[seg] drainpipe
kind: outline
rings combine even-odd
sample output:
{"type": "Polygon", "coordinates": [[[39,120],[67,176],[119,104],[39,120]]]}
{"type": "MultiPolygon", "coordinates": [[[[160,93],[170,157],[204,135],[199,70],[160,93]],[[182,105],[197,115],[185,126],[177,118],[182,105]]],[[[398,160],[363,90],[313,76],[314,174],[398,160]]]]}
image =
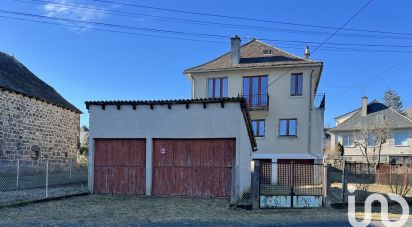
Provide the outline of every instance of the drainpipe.
{"type": "Polygon", "coordinates": [[[313,74],[314,70],[312,70],[310,76],[309,96],[309,115],[308,113],[309,119],[309,125],[308,142],[308,153],[314,155],[312,156],[316,156],[311,152],[311,119],[313,107],[312,90],[312,86],[313,74]]]}

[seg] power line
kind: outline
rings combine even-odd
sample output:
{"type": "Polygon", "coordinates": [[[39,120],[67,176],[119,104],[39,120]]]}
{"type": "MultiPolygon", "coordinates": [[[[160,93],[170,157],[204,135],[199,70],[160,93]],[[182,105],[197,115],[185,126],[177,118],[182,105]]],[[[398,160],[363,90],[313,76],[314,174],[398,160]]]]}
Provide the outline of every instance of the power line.
{"type": "MultiPolygon", "coordinates": [[[[50,4],[88,10],[96,12],[103,12],[108,14],[124,16],[136,18],[137,17],[141,18],[141,17],[175,22],[184,23],[206,25],[217,27],[224,27],[244,29],[252,30],[271,31],[278,31],[290,33],[306,34],[317,35],[330,35],[330,32],[325,32],[302,30],[280,28],[266,27],[245,25],[241,24],[236,24],[217,22],[205,21],[199,20],[187,19],[172,17],[160,16],[145,14],[130,12],[116,10],[112,10],[92,7],[78,4],[73,4],[54,2],[47,1],[41,0],[13,0],[20,2],[36,4],[50,4]]],[[[408,40],[412,37],[404,37],[382,36],[359,34],[354,34],[340,33],[335,35],[350,37],[367,38],[390,39],[406,39],[408,40]]],[[[392,46],[390,45],[383,45],[386,46],[392,46]]]]}
{"type": "MultiPolygon", "coordinates": [[[[312,51],[312,54],[316,52],[319,48],[329,40],[342,29],[342,28],[348,24],[358,15],[368,6],[372,3],[373,0],[370,0],[353,15],[341,26],[330,36],[324,40],[321,44],[312,51]]],[[[292,70],[299,64],[297,63],[283,74],[268,85],[265,89],[265,90],[273,84],[275,83],[292,70]]]]}
{"type": "MultiPolygon", "coordinates": [[[[22,16],[32,17],[44,19],[55,20],[62,22],[66,22],[73,23],[93,25],[121,29],[135,30],[156,33],[168,34],[182,36],[197,37],[217,39],[227,39],[231,36],[203,33],[197,33],[187,32],[168,30],[139,27],[117,24],[106,23],[90,21],[85,21],[73,19],[48,16],[26,13],[11,11],[0,10],[0,13],[10,14],[22,16]]],[[[380,49],[378,50],[370,49],[342,48],[330,47],[324,47],[321,49],[326,50],[349,51],[370,52],[407,53],[411,53],[412,51],[398,50],[386,50],[380,49]]],[[[267,40],[279,42],[294,43],[307,44],[310,42],[298,41],[283,40],[267,39],[261,39],[263,40],[267,40]]],[[[314,51],[314,52],[324,44],[320,43],[314,51]]],[[[197,39],[193,41],[198,41],[197,39]]]]}
{"type": "Polygon", "coordinates": [[[329,99],[329,101],[335,100],[337,98],[351,91],[355,88],[365,87],[366,86],[375,83],[392,75],[398,71],[402,68],[409,64],[411,59],[407,59],[406,61],[402,62],[401,63],[391,67],[387,70],[383,71],[382,73],[378,74],[375,76],[376,78],[372,80],[369,81],[371,82],[366,81],[361,83],[357,85],[352,86],[348,86],[347,89],[346,89],[329,99]]]}
{"type": "Polygon", "coordinates": [[[148,34],[137,33],[124,31],[113,30],[97,28],[84,26],[71,25],[52,22],[35,20],[30,19],[5,16],[0,15],[0,18],[4,18],[23,21],[36,22],[34,23],[48,24],[66,27],[73,28],[84,29],[88,29],[107,32],[114,33],[124,34],[142,36],[159,38],[163,38],[181,40],[188,41],[203,42],[210,43],[223,44],[227,44],[224,42],[215,41],[184,38],[168,36],[164,36],[148,34]]]}
{"type": "Polygon", "coordinates": [[[214,17],[239,20],[260,22],[269,23],[288,25],[297,26],[317,28],[330,29],[337,29],[342,30],[362,32],[387,34],[412,36],[412,33],[396,32],[387,31],[373,30],[362,29],[348,28],[342,28],[329,26],[319,25],[308,24],[296,23],[280,21],[269,20],[256,18],[241,17],[237,16],[233,16],[218,14],[207,13],[191,11],[181,10],[168,8],[164,8],[137,4],[122,2],[118,2],[107,0],[93,0],[93,1],[118,5],[128,6],[140,8],[156,10],[172,12],[179,13],[196,15],[214,17]]]}

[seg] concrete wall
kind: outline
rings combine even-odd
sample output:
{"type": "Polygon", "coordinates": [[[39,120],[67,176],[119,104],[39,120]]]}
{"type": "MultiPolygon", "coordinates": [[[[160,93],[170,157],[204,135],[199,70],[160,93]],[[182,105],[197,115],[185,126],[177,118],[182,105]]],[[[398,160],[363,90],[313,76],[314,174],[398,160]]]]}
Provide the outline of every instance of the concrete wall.
{"type": "Polygon", "coordinates": [[[146,194],[151,195],[152,175],[152,139],[161,138],[236,138],[236,185],[234,199],[250,189],[251,183],[251,156],[252,150],[245,123],[240,107],[240,103],[225,103],[223,109],[220,103],[208,104],[205,110],[202,104],[190,104],[189,109],[183,104],[172,105],[170,110],[167,105],[154,105],[154,110],[150,110],[150,106],[140,105],[134,111],[131,105],[122,105],[119,111],[116,106],[110,105],[106,105],[105,110],[102,110],[101,106],[90,106],[89,110],[90,114],[89,149],[89,190],[93,192],[94,138],[146,138],[146,194]]]}
{"type": "Polygon", "coordinates": [[[80,114],[42,101],[5,90],[0,90],[0,165],[9,163],[10,164],[14,163],[18,160],[22,160],[21,165],[33,165],[39,162],[45,162],[47,158],[51,164],[58,164],[65,163],[70,159],[76,159],[79,152],[79,134],[80,114]],[[38,161],[32,158],[33,153],[32,149],[33,145],[39,148],[39,154],[38,161]]]}
{"type": "Polygon", "coordinates": [[[207,97],[207,80],[210,78],[227,77],[228,81],[228,97],[236,97],[243,92],[243,77],[248,76],[268,75],[268,83],[277,80],[277,82],[271,85],[268,90],[269,98],[269,110],[251,111],[251,119],[265,119],[265,137],[256,138],[258,145],[258,150],[253,156],[257,158],[267,158],[275,160],[278,158],[296,158],[302,157],[314,159],[322,159],[323,153],[323,110],[313,108],[313,100],[315,91],[315,84],[319,79],[320,67],[297,67],[283,76],[282,76],[289,68],[254,69],[237,71],[215,72],[191,74],[192,84],[193,98],[203,98],[207,97]],[[292,138],[279,137],[279,120],[285,118],[298,118],[297,138],[292,138]],[[303,73],[303,96],[290,96],[290,87],[291,79],[290,75],[294,73],[303,73]],[[310,79],[312,74],[312,84],[310,79]],[[311,133],[308,132],[311,127],[311,133]],[[312,119],[311,124],[309,119],[312,119]]]}
{"type": "MultiPolygon", "coordinates": [[[[381,156],[412,156],[412,129],[397,129],[392,131],[391,137],[382,147],[381,156]],[[394,139],[394,133],[408,133],[408,146],[395,146],[394,139]]],[[[331,136],[331,146],[335,147],[339,142],[343,145],[343,140],[342,135],[354,135],[354,131],[340,131],[338,132],[334,132],[331,136]]],[[[363,160],[361,152],[358,147],[345,147],[345,156],[354,156],[353,161],[359,161],[363,160]]]]}

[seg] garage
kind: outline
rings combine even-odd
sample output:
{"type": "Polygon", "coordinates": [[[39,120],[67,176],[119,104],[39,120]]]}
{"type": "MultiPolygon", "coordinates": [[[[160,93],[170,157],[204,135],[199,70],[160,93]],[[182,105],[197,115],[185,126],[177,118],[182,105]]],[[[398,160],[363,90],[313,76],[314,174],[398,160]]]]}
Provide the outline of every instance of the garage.
{"type": "Polygon", "coordinates": [[[235,164],[236,139],[154,139],[153,186],[153,194],[157,196],[179,196],[202,197],[206,196],[219,197],[229,197],[231,192],[232,184],[232,171],[235,164]]]}
{"type": "Polygon", "coordinates": [[[94,193],[99,194],[144,194],[145,188],[145,165],[146,143],[144,139],[95,139],[95,150],[94,169],[95,173],[94,182],[94,193]]]}
{"type": "Polygon", "coordinates": [[[245,194],[249,195],[251,187],[251,166],[252,154],[257,148],[250,121],[250,116],[244,98],[228,98],[173,100],[121,101],[95,101],[85,102],[90,116],[89,123],[90,127],[89,136],[89,192],[99,194],[105,193],[120,194],[140,194],[158,196],[215,197],[227,198],[233,203],[245,194]]]}

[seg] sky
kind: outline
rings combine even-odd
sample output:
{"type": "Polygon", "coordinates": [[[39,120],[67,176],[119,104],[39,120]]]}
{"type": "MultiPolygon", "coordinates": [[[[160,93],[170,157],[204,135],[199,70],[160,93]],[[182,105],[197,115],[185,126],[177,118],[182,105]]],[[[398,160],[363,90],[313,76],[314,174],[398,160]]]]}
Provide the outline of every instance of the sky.
{"type": "MultiPolygon", "coordinates": [[[[366,0],[329,1],[325,0],[300,1],[296,0],[276,1],[210,0],[206,1],[92,0],[0,0],[0,50],[14,56],[40,78],[56,89],[65,98],[84,112],[81,117],[81,125],[88,125],[88,115],[84,102],[92,100],[134,100],[191,98],[191,83],[182,73],[184,69],[204,63],[230,50],[230,36],[239,35],[244,43],[253,38],[262,39],[267,43],[302,57],[306,45],[314,49],[340,27],[365,4],[366,0]],[[208,14],[225,16],[216,17],[208,14]]],[[[403,0],[393,1],[375,0],[343,28],[353,30],[341,30],[324,45],[312,54],[311,58],[325,62],[318,93],[326,93],[325,126],[334,126],[333,118],[359,107],[363,95],[368,96],[370,101],[374,99],[382,100],[384,92],[389,86],[401,96],[405,108],[412,106],[412,26],[411,1],[403,0]]]]}

